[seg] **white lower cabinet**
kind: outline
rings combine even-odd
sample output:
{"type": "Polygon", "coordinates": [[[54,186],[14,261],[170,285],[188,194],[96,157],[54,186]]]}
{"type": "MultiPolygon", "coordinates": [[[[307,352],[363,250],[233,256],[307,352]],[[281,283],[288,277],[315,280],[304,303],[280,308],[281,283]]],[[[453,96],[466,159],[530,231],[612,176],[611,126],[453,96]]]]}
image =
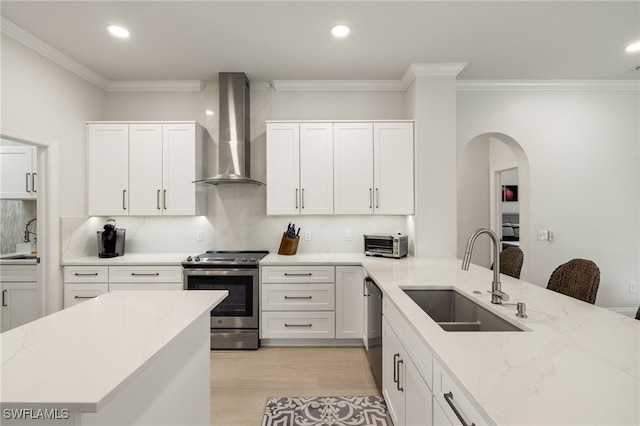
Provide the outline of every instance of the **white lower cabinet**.
{"type": "Polygon", "coordinates": [[[439,362],[434,359],[433,371],[434,409],[437,405],[442,412],[437,414],[441,417],[444,413],[444,418],[439,418],[439,424],[450,425],[457,425],[459,424],[480,426],[488,424],[480,414],[469,399],[451,378],[439,362]]]}
{"type": "Polygon", "coordinates": [[[125,290],[183,290],[182,266],[162,266],[142,265],[140,266],[68,266],[64,268],[64,307],[66,308],[91,299],[110,291],[125,290]]]}
{"type": "Polygon", "coordinates": [[[336,291],[336,338],[343,338],[358,339],[362,338],[364,301],[363,294],[363,282],[364,276],[362,267],[358,266],[336,266],[336,280],[335,285],[336,291]]]}
{"type": "Polygon", "coordinates": [[[383,392],[394,426],[410,425],[415,426],[426,426],[432,424],[432,394],[429,387],[422,378],[407,352],[388,322],[384,318],[383,323],[383,392]]]}
{"type": "Polygon", "coordinates": [[[0,269],[0,286],[2,293],[2,304],[1,323],[0,328],[2,332],[12,329],[39,318],[41,315],[40,302],[37,279],[37,265],[3,265],[0,269]]]}
{"type": "Polygon", "coordinates": [[[261,333],[261,338],[266,339],[331,339],[335,337],[335,313],[332,311],[284,312],[262,312],[261,333]]]}

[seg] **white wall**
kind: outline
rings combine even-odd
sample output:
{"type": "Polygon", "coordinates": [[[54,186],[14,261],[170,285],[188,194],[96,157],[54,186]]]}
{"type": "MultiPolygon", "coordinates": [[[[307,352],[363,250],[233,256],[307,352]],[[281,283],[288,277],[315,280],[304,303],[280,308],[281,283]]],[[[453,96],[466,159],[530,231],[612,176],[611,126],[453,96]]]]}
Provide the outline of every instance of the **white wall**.
{"type": "Polygon", "coordinates": [[[601,281],[596,304],[601,306],[636,308],[640,303],[639,295],[628,292],[628,282],[639,282],[640,268],[639,178],[640,120],[640,94],[636,91],[556,91],[458,91],[457,126],[457,147],[459,156],[465,145],[477,135],[495,132],[506,134],[520,144],[529,159],[530,199],[530,247],[525,262],[530,265],[529,280],[545,287],[554,267],[573,258],[593,259],[601,269],[601,281]],[[554,231],[555,239],[552,243],[536,241],[535,234],[537,229],[554,231]]]}

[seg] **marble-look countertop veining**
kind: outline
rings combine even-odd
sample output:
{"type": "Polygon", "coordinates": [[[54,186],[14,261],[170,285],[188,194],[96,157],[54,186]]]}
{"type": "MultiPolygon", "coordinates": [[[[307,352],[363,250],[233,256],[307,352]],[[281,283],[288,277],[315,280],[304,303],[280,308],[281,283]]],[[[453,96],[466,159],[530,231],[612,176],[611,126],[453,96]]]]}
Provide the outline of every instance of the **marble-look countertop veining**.
{"type": "Polygon", "coordinates": [[[0,334],[1,360],[0,376],[2,376],[0,402],[3,406],[18,405],[23,407],[67,409],[72,412],[97,412],[145,368],[145,364],[156,357],[186,328],[203,315],[209,315],[210,310],[227,296],[227,291],[117,291],[106,294],[0,334]]]}
{"type": "Polygon", "coordinates": [[[129,266],[154,265],[181,266],[181,262],[194,253],[125,253],[124,255],[110,258],[101,258],[96,255],[78,258],[68,259],[63,259],[61,263],[64,266],[129,266]]]}
{"type": "MultiPolygon", "coordinates": [[[[500,425],[640,425],[640,321],[501,274],[502,288],[511,298],[510,302],[525,302],[528,318],[516,318],[516,308],[512,305],[494,305],[490,303],[490,290],[493,271],[472,264],[469,271],[462,271],[460,259],[426,259],[416,258],[390,259],[361,256],[361,263],[383,291],[386,302],[394,304],[452,377],[467,390],[472,402],[488,421],[500,425]],[[475,300],[483,306],[525,329],[521,332],[445,332],[401,290],[408,287],[453,288],[475,300]]],[[[276,260],[269,256],[265,264],[304,264],[313,262],[337,264],[353,255],[332,254],[281,256],[276,260]]]]}

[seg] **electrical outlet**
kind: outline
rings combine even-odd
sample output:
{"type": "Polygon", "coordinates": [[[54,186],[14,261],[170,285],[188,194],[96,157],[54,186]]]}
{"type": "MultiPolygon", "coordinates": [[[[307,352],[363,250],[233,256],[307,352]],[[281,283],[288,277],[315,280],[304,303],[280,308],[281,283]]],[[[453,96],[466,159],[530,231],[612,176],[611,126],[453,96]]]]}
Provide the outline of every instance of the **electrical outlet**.
{"type": "Polygon", "coordinates": [[[311,239],[311,231],[305,231],[304,237],[305,241],[310,241],[311,239]]]}
{"type": "Polygon", "coordinates": [[[352,241],[352,232],[350,231],[346,231],[345,234],[345,240],[348,241],[352,241]]]}
{"type": "Polygon", "coordinates": [[[629,282],[629,293],[636,293],[637,291],[637,283],[635,282],[629,282]]]}
{"type": "Polygon", "coordinates": [[[549,237],[549,235],[548,231],[544,230],[538,230],[537,233],[537,240],[542,241],[548,241],[549,237]]]}
{"type": "Polygon", "coordinates": [[[197,231],[196,236],[196,240],[199,241],[203,241],[203,231],[197,231]]]}

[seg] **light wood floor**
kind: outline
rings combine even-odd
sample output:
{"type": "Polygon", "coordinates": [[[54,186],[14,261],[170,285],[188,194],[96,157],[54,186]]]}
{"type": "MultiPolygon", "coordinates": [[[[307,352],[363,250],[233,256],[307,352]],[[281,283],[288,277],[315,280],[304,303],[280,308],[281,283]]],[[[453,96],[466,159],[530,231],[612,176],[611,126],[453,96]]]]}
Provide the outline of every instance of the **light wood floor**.
{"type": "Polygon", "coordinates": [[[295,348],[281,347],[268,347],[253,351],[211,351],[211,424],[215,426],[260,426],[267,397],[277,396],[370,395],[379,395],[374,379],[367,360],[364,348],[360,347],[339,348],[335,347],[322,348],[314,347],[295,348]]]}

